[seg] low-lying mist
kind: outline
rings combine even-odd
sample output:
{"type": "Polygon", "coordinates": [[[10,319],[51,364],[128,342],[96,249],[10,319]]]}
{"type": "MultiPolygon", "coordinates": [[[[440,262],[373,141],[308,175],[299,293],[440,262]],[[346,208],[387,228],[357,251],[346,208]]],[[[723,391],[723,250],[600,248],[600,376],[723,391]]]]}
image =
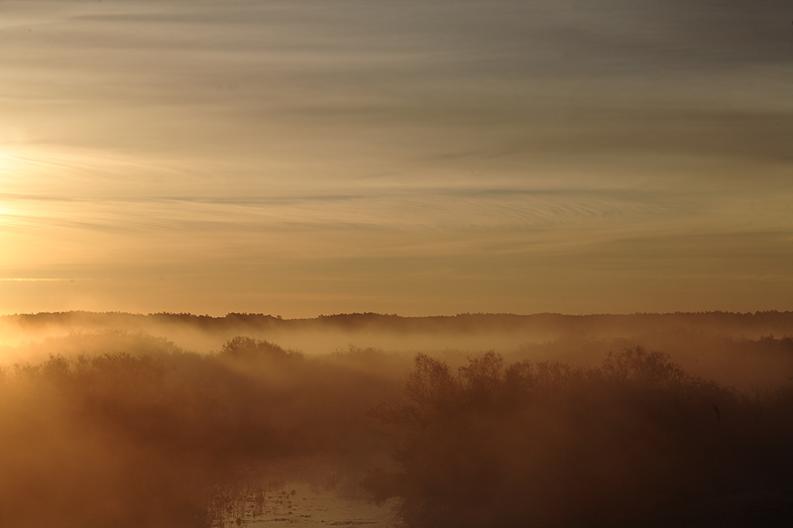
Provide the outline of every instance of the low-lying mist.
{"type": "MultiPolygon", "coordinates": [[[[367,467],[385,454],[377,431],[368,418],[377,404],[399,397],[399,383],[394,375],[380,373],[376,353],[353,351],[343,356],[310,359],[266,342],[237,338],[215,354],[186,353],[142,338],[139,351],[129,338],[130,350],[90,356],[55,357],[40,363],[6,369],[0,385],[0,475],[0,523],[4,526],[210,526],[218,524],[257,479],[270,476],[277,478],[285,465],[303,466],[313,458],[325,465],[342,467],[354,477],[354,468],[367,467]]],[[[299,474],[297,478],[320,476],[299,474]]]]}
{"type": "Polygon", "coordinates": [[[81,314],[0,317],[0,525],[19,527],[166,527],[269,526],[268,522],[312,526],[293,489],[302,485],[369,502],[393,513],[387,524],[415,528],[507,526],[787,526],[793,519],[793,345],[793,314],[715,314],[586,318],[559,316],[470,316],[412,319],[366,314],[295,321],[259,316],[208,318],[184,315],[81,314]],[[265,516],[274,500],[294,517],[265,516]]]}
{"type": "Polygon", "coordinates": [[[543,314],[529,316],[472,314],[444,317],[420,317],[414,318],[375,314],[351,314],[292,320],[261,314],[230,314],[224,317],[199,316],[188,314],[138,314],[71,312],[0,317],[0,366],[41,361],[55,355],[67,357],[98,353],[121,352],[142,347],[150,351],[171,348],[211,355],[233,338],[241,336],[267,341],[311,357],[335,354],[350,349],[376,349],[403,361],[423,352],[458,367],[470,356],[493,350],[511,361],[561,361],[578,366],[595,366],[610,352],[636,346],[663,351],[691,374],[747,391],[761,390],[787,382],[793,365],[793,312],[654,314],[574,316],[543,314]]]}

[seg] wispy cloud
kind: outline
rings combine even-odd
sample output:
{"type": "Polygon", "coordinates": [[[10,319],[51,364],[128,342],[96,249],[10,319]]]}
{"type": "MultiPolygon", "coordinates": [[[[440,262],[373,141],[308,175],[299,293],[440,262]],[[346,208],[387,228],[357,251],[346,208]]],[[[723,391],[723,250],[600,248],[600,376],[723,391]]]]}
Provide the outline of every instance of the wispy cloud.
{"type": "MultiPolygon", "coordinates": [[[[701,248],[727,258],[713,239],[733,233],[746,249],[745,266],[763,269],[779,241],[759,234],[791,230],[793,103],[790,98],[791,4],[786,0],[718,2],[588,1],[459,0],[382,2],[342,0],[196,2],[187,0],[90,2],[60,0],[3,3],[0,25],[0,151],[14,159],[0,174],[0,276],[110,276],[117,286],[91,292],[90,299],[164,297],[161,280],[173,285],[170,294],[206,304],[237,287],[243,299],[265,299],[267,294],[306,299],[323,275],[356,291],[323,291],[326,296],[367,299],[412,294],[458,311],[460,281],[491,283],[494,276],[503,277],[509,306],[548,307],[560,285],[579,283],[581,297],[602,298],[583,262],[621,261],[621,269],[653,269],[654,277],[678,278],[684,262],[668,260],[668,269],[650,266],[661,257],[647,249],[695,232],[704,237],[701,248]],[[756,233],[759,246],[752,246],[742,233],[756,233]],[[550,276],[545,283],[528,272],[550,276]]],[[[596,276],[618,288],[626,283],[622,270],[596,276]]],[[[489,294],[471,285],[480,301],[489,294]]],[[[305,299],[298,310],[313,313],[305,299]]],[[[673,252],[689,246],[669,243],[673,252]]]]}
{"type": "Polygon", "coordinates": [[[75,282],[76,279],[58,278],[51,278],[29,277],[0,277],[0,282],[7,283],[46,283],[69,282],[75,282]]]}

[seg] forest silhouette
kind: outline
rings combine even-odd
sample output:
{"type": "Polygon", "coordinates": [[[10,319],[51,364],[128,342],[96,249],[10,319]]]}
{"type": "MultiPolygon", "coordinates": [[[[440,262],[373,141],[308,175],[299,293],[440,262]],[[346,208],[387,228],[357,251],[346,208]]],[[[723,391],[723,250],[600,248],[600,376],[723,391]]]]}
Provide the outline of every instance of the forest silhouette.
{"type": "MultiPolygon", "coordinates": [[[[653,347],[623,346],[633,337],[606,329],[603,319],[594,325],[610,341],[562,339],[503,351],[394,351],[354,345],[324,353],[292,350],[258,337],[233,337],[211,352],[191,351],[128,322],[176,318],[198,325],[221,326],[206,333],[225,337],[225,331],[256,334],[262,316],[197,319],[191,316],[59,314],[17,318],[3,322],[28,336],[46,334],[38,346],[53,351],[48,357],[4,365],[0,380],[0,525],[19,527],[212,527],[243,524],[255,520],[264,500],[261,490],[264,479],[321,481],[323,472],[335,475],[335,485],[376,502],[389,501],[406,527],[563,526],[787,526],[793,519],[793,387],[789,338],[762,336],[773,323],[783,336],[789,315],[744,316],[743,323],[718,326],[707,316],[674,316],[711,337],[694,340],[713,348],[700,356],[710,359],[722,344],[728,361],[740,367],[757,363],[765,383],[749,389],[724,383],[724,362],[705,361],[693,375],[676,360],[697,353],[678,344],[674,355],[653,347]],[[91,319],[95,326],[72,326],[70,334],[54,337],[52,323],[91,319]],[[571,355],[569,346],[584,347],[571,355]]],[[[386,323],[408,343],[419,326],[430,325],[435,335],[462,335],[462,340],[511,332],[511,317],[420,320],[373,316],[354,316],[294,322],[266,318],[267,324],[297,326],[296,333],[327,324],[356,328],[386,323]],[[437,333],[437,325],[451,325],[451,330],[437,333]]],[[[688,339],[689,332],[658,340],[663,344],[688,339]]],[[[16,336],[18,348],[36,347],[16,336]]]]}

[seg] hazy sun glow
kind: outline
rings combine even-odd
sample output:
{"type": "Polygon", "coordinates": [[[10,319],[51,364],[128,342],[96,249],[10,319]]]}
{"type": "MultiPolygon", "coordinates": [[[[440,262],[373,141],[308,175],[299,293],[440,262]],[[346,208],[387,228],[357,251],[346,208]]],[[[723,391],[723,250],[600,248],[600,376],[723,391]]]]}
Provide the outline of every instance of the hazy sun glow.
{"type": "Polygon", "coordinates": [[[788,308],[793,295],[790,203],[793,199],[790,39],[790,0],[763,1],[770,14],[743,2],[695,2],[683,11],[652,0],[603,0],[595,9],[585,0],[504,0],[372,2],[347,0],[185,2],[181,0],[2,2],[0,29],[0,276],[87,277],[86,282],[17,283],[0,286],[0,312],[88,308],[135,311],[268,312],[304,316],[343,311],[379,311],[391,313],[655,311],[788,308]]]}
{"type": "Polygon", "coordinates": [[[221,528],[286,523],[298,528],[367,524],[385,528],[633,526],[793,526],[793,164],[793,0],[0,0],[0,528],[221,528]]]}

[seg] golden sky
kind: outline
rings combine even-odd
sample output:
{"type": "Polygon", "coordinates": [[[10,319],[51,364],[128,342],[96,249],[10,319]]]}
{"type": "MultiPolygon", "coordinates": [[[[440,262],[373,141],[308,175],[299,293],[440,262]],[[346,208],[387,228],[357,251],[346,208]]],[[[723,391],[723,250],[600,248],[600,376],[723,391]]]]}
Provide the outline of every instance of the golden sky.
{"type": "Polygon", "coordinates": [[[201,312],[254,311],[293,316],[345,311],[375,311],[411,314],[498,311],[626,312],[716,309],[743,310],[793,308],[793,4],[787,0],[600,0],[299,0],[160,0],[48,1],[0,1],[0,313],[74,309],[201,312]]]}

